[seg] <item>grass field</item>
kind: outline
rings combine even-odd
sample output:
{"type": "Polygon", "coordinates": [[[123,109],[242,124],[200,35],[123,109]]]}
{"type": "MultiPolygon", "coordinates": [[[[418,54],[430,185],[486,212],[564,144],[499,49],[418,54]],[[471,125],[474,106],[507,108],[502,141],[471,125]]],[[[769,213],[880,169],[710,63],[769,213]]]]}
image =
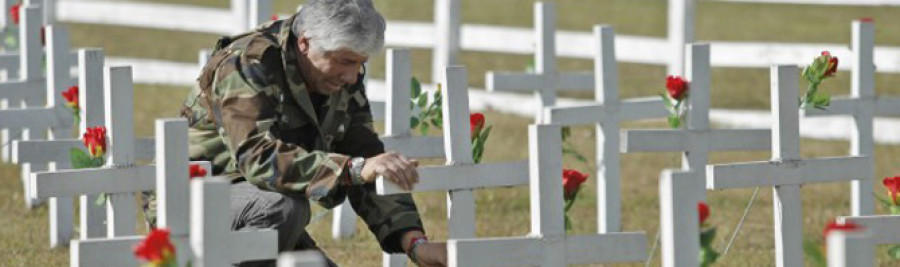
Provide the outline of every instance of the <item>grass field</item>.
{"type": "MultiPolygon", "coordinates": [[[[816,7],[812,6],[743,4],[698,1],[697,36],[702,40],[850,43],[850,20],[861,17],[874,17],[877,23],[876,38],[878,46],[900,46],[900,8],[870,7],[816,7]]],[[[0,244],[0,266],[68,266],[68,249],[48,249],[47,208],[27,210],[23,207],[19,167],[0,163],[0,244]]],[[[70,23],[74,47],[104,47],[107,55],[194,62],[198,49],[209,48],[218,37],[214,35],[70,23]]],[[[661,36],[665,34],[666,0],[558,0],[559,26],[564,29],[587,31],[592,24],[612,24],[620,34],[661,36]]],[[[623,224],[626,231],[646,231],[651,242],[658,229],[658,178],[660,170],[680,166],[678,153],[636,153],[622,155],[623,224]]],[[[522,236],[529,232],[527,187],[478,191],[478,236],[522,236]]],[[[720,261],[721,266],[771,266],[774,260],[771,189],[763,188],[753,209],[731,252],[720,261]]],[[[720,108],[768,109],[768,71],[759,69],[716,68],[713,72],[712,106],[720,108]]],[[[804,234],[809,238],[819,238],[822,228],[832,217],[849,213],[848,183],[804,186],[804,234]]],[[[373,238],[360,222],[360,235],[344,241],[330,240],[330,215],[307,228],[331,257],[344,266],[380,266],[380,252],[373,238]]],[[[521,160],[527,157],[527,118],[487,111],[488,122],[496,126],[484,157],[487,162],[521,160]]],[[[188,88],[137,84],[135,95],[136,133],[151,136],[153,119],[177,116],[181,100],[188,88]]],[[[462,22],[528,27],[532,24],[532,2],[521,0],[464,0],[462,22]]],[[[708,202],[712,209],[711,224],[718,227],[717,250],[723,248],[752,192],[747,190],[708,191],[708,202]]],[[[653,95],[663,90],[664,67],[620,63],[622,97],[653,95]]],[[[486,70],[523,70],[531,57],[469,52],[463,52],[461,60],[468,67],[471,86],[482,87],[486,70]]],[[[388,20],[432,20],[432,0],[380,0],[375,3],[388,20]]],[[[445,194],[429,193],[415,196],[428,231],[437,240],[446,239],[445,194]]],[[[575,233],[590,233],[596,230],[595,181],[590,179],[574,209],[575,233]]],[[[900,174],[900,146],[879,145],[876,149],[876,178],[900,174]]],[[[850,146],[847,142],[802,140],[802,155],[810,157],[845,155],[850,146]]],[[[768,159],[769,152],[717,153],[710,158],[713,163],[768,159]]],[[[900,95],[900,75],[878,74],[875,80],[879,94],[900,95]]],[[[594,135],[592,127],[578,127],[573,133],[578,147],[593,160],[594,135]]],[[[427,79],[430,75],[430,51],[417,49],[412,53],[415,76],[427,79]]],[[[843,71],[823,89],[833,94],[849,93],[850,76],[843,71]]],[[[559,66],[565,70],[586,70],[592,66],[589,60],[562,59],[559,66]]],[[[159,0],[163,2],[222,7],[227,1],[198,0],[159,0]]],[[[380,56],[371,60],[374,77],[383,77],[384,59],[380,56]]],[[[276,11],[289,13],[300,1],[276,1],[276,11]]],[[[625,125],[634,128],[665,127],[661,120],[625,125]]],[[[567,160],[567,166],[588,171],[594,168],[567,160]]],[[[881,266],[896,266],[900,263],[887,261],[881,256],[881,266]]],[[[659,252],[652,265],[659,265],[659,252]]]]}

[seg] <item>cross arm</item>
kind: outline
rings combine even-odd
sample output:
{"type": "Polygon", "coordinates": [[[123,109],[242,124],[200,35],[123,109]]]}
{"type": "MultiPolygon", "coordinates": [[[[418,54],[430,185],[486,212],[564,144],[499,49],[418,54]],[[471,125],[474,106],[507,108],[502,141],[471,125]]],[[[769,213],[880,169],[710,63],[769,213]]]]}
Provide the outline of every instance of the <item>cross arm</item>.
{"type": "MultiPolygon", "coordinates": [[[[70,162],[70,150],[73,148],[84,148],[83,144],[81,140],[73,139],[67,139],[65,140],[41,140],[19,141],[14,141],[12,147],[12,159],[14,163],[36,163],[59,162],[70,162]]],[[[155,155],[155,141],[151,138],[137,138],[135,146],[136,160],[153,160],[155,155]]]]}
{"type": "Polygon", "coordinates": [[[442,137],[382,137],[381,140],[384,144],[386,150],[391,150],[396,151],[405,156],[411,158],[441,158],[445,156],[443,145],[444,141],[442,137]]]}
{"type": "Polygon", "coordinates": [[[482,266],[487,265],[485,261],[489,261],[493,264],[501,264],[497,266],[535,266],[541,264],[542,247],[542,240],[537,237],[504,237],[502,238],[460,239],[451,239],[447,241],[448,266],[482,266]]]}
{"type": "Polygon", "coordinates": [[[874,175],[873,171],[875,167],[873,162],[870,157],[864,156],[855,156],[853,157],[839,157],[802,160],[803,175],[801,183],[811,183],[834,182],[854,180],[870,180],[874,175]]]}
{"type": "Polygon", "coordinates": [[[832,99],[828,107],[824,109],[818,109],[812,108],[808,109],[804,109],[801,111],[803,116],[810,117],[835,116],[838,115],[852,115],[861,103],[860,104],[861,99],[846,97],[837,97],[832,99]]]}
{"type": "Polygon", "coordinates": [[[876,108],[875,114],[878,116],[900,116],[900,97],[878,97],[875,104],[876,108]]]}
{"type": "Polygon", "coordinates": [[[771,150],[771,129],[716,129],[714,130],[709,130],[709,146],[711,151],[758,150],[771,150]]]}
{"type": "Polygon", "coordinates": [[[591,104],[586,105],[567,107],[549,107],[544,110],[552,124],[565,125],[579,125],[597,123],[606,120],[608,116],[604,106],[601,104],[591,104]]]}
{"type": "Polygon", "coordinates": [[[386,195],[416,192],[446,191],[462,189],[469,189],[523,185],[527,184],[529,180],[529,169],[527,161],[505,163],[493,163],[459,166],[452,165],[448,166],[431,166],[418,168],[420,180],[411,191],[406,191],[384,177],[379,177],[376,182],[377,191],[379,195],[386,195]]]}
{"type": "Polygon", "coordinates": [[[73,119],[67,108],[60,106],[54,107],[45,107],[14,109],[5,109],[0,112],[0,126],[12,128],[35,128],[33,129],[70,126],[73,124],[73,119]]]}
{"type": "Polygon", "coordinates": [[[619,105],[620,109],[619,113],[622,114],[618,121],[627,121],[648,119],[665,118],[669,113],[665,110],[665,106],[661,98],[657,97],[644,97],[642,98],[636,98],[623,100],[619,105]]]}
{"type": "Polygon", "coordinates": [[[647,256],[647,238],[644,232],[623,232],[619,233],[611,233],[573,236],[568,236],[566,240],[566,252],[567,264],[587,264],[601,262],[637,262],[645,260],[647,256]]]}
{"type": "Polygon", "coordinates": [[[712,130],[633,130],[623,131],[621,147],[621,151],[625,153],[639,151],[690,151],[691,144],[700,140],[707,142],[709,151],[754,150],[769,150],[771,146],[771,131],[766,129],[714,129],[712,130]]]}
{"type": "Polygon", "coordinates": [[[626,130],[622,131],[621,136],[620,151],[623,153],[628,153],[641,151],[645,152],[662,151],[682,151],[687,150],[688,142],[688,132],[685,130],[672,130],[651,129],[647,130],[626,130]]]}
{"type": "MultiPolygon", "coordinates": [[[[80,240],[72,240],[71,245],[71,266],[134,266],[140,264],[133,252],[133,248],[147,237],[145,236],[128,236],[109,239],[103,238],[80,240]]],[[[277,240],[277,231],[269,229],[264,230],[244,231],[234,231],[230,233],[231,239],[238,243],[232,246],[228,254],[232,263],[239,263],[244,261],[273,259],[277,257],[277,244],[271,240],[277,240]]],[[[188,236],[173,236],[172,240],[177,250],[178,262],[187,262],[190,258],[190,244],[188,236]]]]}
{"type": "Polygon", "coordinates": [[[46,87],[46,83],[42,78],[41,80],[27,81],[11,81],[0,83],[0,98],[15,99],[23,99],[28,103],[38,103],[42,104],[45,103],[44,99],[47,95],[41,90],[46,87]],[[41,91],[40,93],[36,93],[35,91],[41,91]]]}
{"type": "Polygon", "coordinates": [[[38,197],[55,197],[78,196],[86,194],[113,193],[129,193],[155,189],[155,166],[150,165],[119,168],[108,168],[61,170],[50,172],[39,172],[31,174],[30,181],[33,185],[31,194],[38,197]]]}
{"type": "Polygon", "coordinates": [[[710,165],[706,165],[707,189],[720,189],[743,188],[762,186],[771,186],[775,184],[773,176],[775,169],[775,163],[767,161],[753,162],[730,164],[710,165]]]}
{"type": "Polygon", "coordinates": [[[544,89],[546,79],[556,78],[556,87],[561,91],[584,91],[589,92],[594,90],[594,78],[592,73],[567,73],[549,74],[527,73],[493,72],[488,72],[485,79],[486,83],[486,88],[489,92],[498,91],[539,91],[544,89]]]}
{"type": "Polygon", "coordinates": [[[873,233],[872,240],[877,244],[895,244],[900,243],[900,231],[896,231],[900,226],[900,215],[872,215],[870,216],[848,216],[838,217],[837,221],[842,223],[851,222],[860,225],[871,233],[873,233]]]}

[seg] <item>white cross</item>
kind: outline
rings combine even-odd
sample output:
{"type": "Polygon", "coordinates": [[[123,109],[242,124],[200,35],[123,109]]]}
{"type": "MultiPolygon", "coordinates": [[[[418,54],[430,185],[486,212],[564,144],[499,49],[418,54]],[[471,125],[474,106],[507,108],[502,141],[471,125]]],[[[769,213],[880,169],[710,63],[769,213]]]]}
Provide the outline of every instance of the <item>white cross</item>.
{"type": "Polygon", "coordinates": [[[235,24],[234,33],[241,33],[255,28],[260,24],[269,20],[272,14],[272,0],[231,0],[230,5],[235,24]]]}
{"type": "MultiPolygon", "coordinates": [[[[828,256],[830,262],[833,257],[839,257],[845,259],[845,263],[853,263],[845,266],[875,266],[871,263],[875,259],[875,245],[900,244],[900,231],[895,230],[900,226],[900,215],[868,215],[864,216],[843,216],[836,219],[837,223],[853,223],[861,226],[864,230],[868,231],[869,235],[865,236],[863,241],[853,240],[861,238],[846,237],[846,244],[842,245],[847,250],[833,252],[829,250],[828,256]]],[[[831,246],[830,240],[829,238],[829,246],[831,246]]]]}
{"type": "MultiPolygon", "coordinates": [[[[854,156],[875,156],[874,149],[874,116],[900,116],[900,97],[880,97],[876,95],[874,85],[875,74],[874,55],[874,25],[870,22],[854,21],[852,32],[852,49],[855,56],[851,59],[852,73],[851,96],[833,99],[830,105],[825,110],[813,109],[805,110],[805,116],[821,116],[848,115],[853,117],[851,145],[850,154],[854,156]]],[[[852,215],[863,215],[874,214],[874,200],[872,188],[873,176],[866,179],[852,182],[852,215]]]]}
{"type": "Polygon", "coordinates": [[[446,69],[442,103],[444,147],[448,166],[430,166],[418,168],[420,179],[412,191],[405,191],[383,177],[379,177],[376,182],[377,193],[383,195],[416,192],[448,191],[448,222],[450,238],[469,238],[475,236],[475,204],[472,190],[478,188],[514,186],[527,184],[527,162],[474,164],[471,150],[468,105],[467,79],[464,67],[453,66],[446,69]]]}
{"type": "Polygon", "coordinates": [[[130,66],[123,67],[104,67],[104,97],[105,119],[109,140],[106,165],[99,168],[64,170],[53,172],[41,172],[32,174],[32,192],[36,197],[75,196],[107,193],[107,237],[133,235],[135,231],[137,210],[134,201],[134,192],[153,189],[154,167],[135,164],[135,144],[133,132],[133,95],[132,70],[130,66]]]}
{"type": "MultiPolygon", "coordinates": [[[[594,89],[594,76],[590,73],[564,73],[557,70],[556,62],[555,19],[556,14],[553,3],[536,2],[534,6],[535,38],[536,45],[535,60],[535,73],[501,73],[487,72],[486,77],[486,89],[491,92],[496,91],[534,91],[542,108],[555,106],[557,90],[588,91],[594,89]]],[[[536,117],[538,122],[543,121],[541,108],[539,109],[536,117]]]]}
{"type": "Polygon", "coordinates": [[[660,98],[619,100],[618,75],[615,58],[614,33],[613,28],[608,26],[594,26],[595,55],[594,66],[595,96],[596,104],[573,107],[565,107],[545,108],[545,118],[548,118],[550,123],[564,125],[595,124],[597,135],[597,171],[596,175],[598,183],[598,233],[620,232],[621,203],[620,188],[619,124],[624,121],[666,117],[666,113],[663,104],[660,98]]]}
{"type": "MultiPolygon", "coordinates": [[[[177,250],[178,266],[184,266],[189,259],[194,266],[226,266],[231,263],[253,260],[274,259],[277,255],[277,231],[270,229],[246,231],[229,231],[229,225],[231,212],[229,207],[230,181],[219,177],[200,177],[190,180],[188,176],[189,162],[188,150],[187,121],[183,119],[162,119],[156,121],[157,154],[155,168],[155,186],[157,198],[159,227],[169,229],[171,238],[177,250]]],[[[132,253],[132,248],[144,239],[144,236],[126,236],[113,238],[96,238],[72,241],[71,253],[71,266],[133,266],[139,263],[132,253]]],[[[209,161],[200,164],[205,170],[212,170],[209,161]]]]}
{"type": "Polygon", "coordinates": [[[566,235],[564,223],[562,173],[561,130],[559,125],[530,125],[529,130],[529,138],[531,222],[531,235],[524,237],[482,238],[461,239],[452,237],[447,243],[449,266],[565,266],[569,264],[583,264],[605,262],[625,262],[643,261],[646,256],[646,235],[642,233],[613,233],[570,236],[566,235]]]}
{"type": "MultiPolygon", "coordinates": [[[[18,61],[20,65],[19,70],[18,80],[0,83],[0,110],[30,106],[42,106],[46,104],[47,92],[41,92],[41,88],[47,88],[47,84],[41,72],[43,48],[40,43],[40,30],[41,26],[40,7],[25,4],[20,10],[21,20],[19,35],[19,50],[18,61]]],[[[26,137],[29,132],[21,129],[0,127],[0,149],[0,155],[5,163],[11,160],[10,149],[7,144],[12,140],[26,137]]],[[[64,41],[60,37],[57,41],[64,41]]],[[[33,206],[30,201],[28,206],[33,206]]],[[[69,44],[59,44],[67,46],[69,44]]]]}
{"type": "Polygon", "coordinates": [[[773,121],[772,138],[772,160],[768,161],[715,165],[708,165],[706,171],[708,189],[723,189],[768,186],[774,187],[774,199],[773,204],[775,231],[776,263],[779,267],[803,265],[802,235],[802,204],[800,196],[800,188],[803,184],[867,179],[874,175],[874,163],[870,157],[862,156],[809,159],[800,159],[798,81],[799,71],[796,65],[772,66],[771,73],[771,101],[773,121]]]}
{"type": "MultiPolygon", "coordinates": [[[[71,64],[68,63],[68,33],[60,26],[48,26],[47,39],[54,45],[48,48],[47,58],[48,76],[46,80],[40,78],[39,83],[44,83],[44,98],[41,105],[31,105],[16,109],[0,109],[0,128],[15,129],[9,131],[7,137],[16,138],[13,134],[22,134],[18,139],[24,140],[63,137],[70,134],[73,121],[71,110],[57,101],[63,91],[70,86],[72,82],[69,78],[68,69],[71,64]]],[[[71,219],[73,215],[71,198],[50,198],[49,203],[51,222],[50,246],[54,247],[65,243],[73,235],[71,219]]],[[[22,179],[27,207],[34,207],[40,203],[41,199],[29,194],[29,186],[26,175],[32,171],[44,170],[56,168],[47,164],[22,164],[22,179]]],[[[37,89],[36,84],[25,88],[37,89]]],[[[13,140],[9,139],[2,143],[6,145],[13,140]]],[[[37,11],[33,8],[31,12],[37,11]]]]}
{"type": "Polygon", "coordinates": [[[286,252],[279,254],[278,261],[278,267],[326,267],[328,266],[322,254],[317,251],[294,251],[292,252],[286,252]]]}
{"type": "Polygon", "coordinates": [[[710,48],[708,44],[693,44],[686,47],[688,57],[686,78],[690,83],[686,105],[687,111],[683,128],[663,130],[625,130],[622,145],[622,152],[657,151],[682,151],[682,172],[674,173],[670,171],[660,176],[661,181],[660,190],[662,262],[667,266],[690,266],[699,264],[696,257],[699,246],[700,227],[696,208],[697,202],[705,200],[705,170],[710,151],[763,150],[770,149],[771,130],[765,129],[711,129],[709,123],[710,91],[710,48]],[[688,179],[692,181],[682,181],[678,179],[688,179]]]}

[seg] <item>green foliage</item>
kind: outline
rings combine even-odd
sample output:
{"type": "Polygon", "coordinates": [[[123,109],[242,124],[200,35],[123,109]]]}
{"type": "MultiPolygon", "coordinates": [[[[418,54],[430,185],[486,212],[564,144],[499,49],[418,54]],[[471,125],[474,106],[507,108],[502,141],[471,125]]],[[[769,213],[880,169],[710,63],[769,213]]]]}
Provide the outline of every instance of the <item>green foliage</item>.
{"type": "Polygon", "coordinates": [[[812,63],[804,69],[801,75],[808,83],[807,91],[800,100],[800,105],[801,109],[808,108],[814,108],[823,110],[830,105],[831,96],[825,93],[818,94],[819,85],[826,79],[831,76],[826,73],[829,68],[828,56],[819,56],[812,63]]]}
{"type": "MultiPolygon", "coordinates": [[[[70,148],[70,163],[74,169],[95,168],[103,166],[105,164],[105,160],[102,156],[100,157],[94,157],[89,154],[85,151],[81,149],[77,148],[70,148]]],[[[107,196],[105,193],[100,193],[95,201],[95,205],[100,206],[105,204],[107,196]]]]}
{"type": "Polygon", "coordinates": [[[809,262],[813,265],[819,267],[827,267],[827,259],[824,255],[817,242],[810,240],[805,240],[803,244],[803,248],[806,258],[810,260],[809,262]]]}
{"type": "Polygon", "coordinates": [[[701,231],[700,236],[700,244],[699,259],[700,266],[704,267],[709,266],[713,264],[717,261],[721,254],[714,250],[712,244],[715,238],[716,232],[716,227],[712,227],[701,231]]]}
{"type": "Polygon", "coordinates": [[[683,118],[683,114],[684,110],[683,102],[687,99],[687,96],[681,100],[672,99],[665,94],[660,94],[666,109],[670,115],[667,117],[667,121],[670,127],[674,129],[681,127],[681,122],[683,118]]]}
{"type": "Polygon", "coordinates": [[[422,93],[421,84],[414,76],[411,80],[411,101],[410,106],[414,111],[410,119],[410,127],[413,129],[418,129],[420,134],[426,136],[431,127],[438,128],[442,128],[442,109],[441,105],[442,97],[440,86],[438,84],[438,90],[431,94],[432,95],[422,93]],[[419,112],[414,112],[417,108],[419,112]],[[429,97],[432,100],[429,102],[429,97]]]}
{"type": "Polygon", "coordinates": [[[485,144],[493,127],[494,126],[489,126],[483,130],[479,129],[475,133],[475,134],[472,138],[472,154],[473,160],[476,164],[481,162],[484,150],[485,144]]]}

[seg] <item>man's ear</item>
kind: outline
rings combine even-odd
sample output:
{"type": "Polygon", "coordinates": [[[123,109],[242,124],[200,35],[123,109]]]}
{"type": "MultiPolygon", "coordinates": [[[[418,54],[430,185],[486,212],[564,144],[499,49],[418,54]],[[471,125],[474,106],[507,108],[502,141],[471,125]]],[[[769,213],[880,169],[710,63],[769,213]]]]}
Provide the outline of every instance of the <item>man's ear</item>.
{"type": "Polygon", "coordinates": [[[297,42],[298,50],[300,53],[305,55],[308,54],[310,47],[308,38],[302,35],[298,38],[297,42]]]}

